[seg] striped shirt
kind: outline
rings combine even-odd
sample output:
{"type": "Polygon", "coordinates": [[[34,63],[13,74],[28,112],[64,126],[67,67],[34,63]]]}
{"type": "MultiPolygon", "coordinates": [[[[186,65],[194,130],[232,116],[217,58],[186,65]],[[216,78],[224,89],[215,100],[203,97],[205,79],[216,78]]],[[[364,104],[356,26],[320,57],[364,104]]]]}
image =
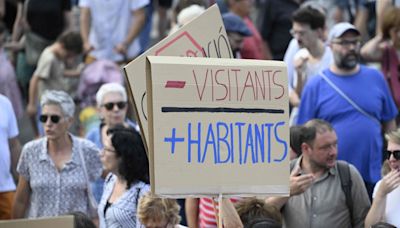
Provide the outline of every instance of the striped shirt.
{"type": "Polygon", "coordinates": [[[115,175],[109,174],[106,179],[104,190],[101,200],[98,207],[98,211],[100,226],[100,228],[139,228],[144,227],[139,221],[136,214],[137,212],[137,207],[140,196],[141,197],[150,190],[150,186],[142,182],[138,182],[132,185],[130,189],[126,191],[123,195],[109,206],[106,211],[104,210],[106,206],[107,202],[111,195],[116,181],[117,179],[115,175]]]}
{"type": "MultiPolygon", "coordinates": [[[[198,218],[200,228],[215,228],[217,227],[217,223],[215,214],[218,214],[219,210],[218,200],[214,199],[215,207],[214,209],[214,207],[212,198],[200,198],[199,201],[199,220],[198,218]]],[[[235,203],[241,199],[237,197],[230,199],[232,203],[235,203]]]]}

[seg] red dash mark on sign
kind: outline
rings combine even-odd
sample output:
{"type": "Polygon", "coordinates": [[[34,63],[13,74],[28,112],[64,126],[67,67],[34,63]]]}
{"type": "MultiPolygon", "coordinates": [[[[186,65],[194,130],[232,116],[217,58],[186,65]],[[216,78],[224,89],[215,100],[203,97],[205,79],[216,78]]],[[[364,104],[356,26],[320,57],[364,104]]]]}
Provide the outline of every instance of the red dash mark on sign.
{"type": "Polygon", "coordinates": [[[186,83],[185,81],[167,81],[165,87],[166,88],[184,88],[184,87],[186,83]]]}

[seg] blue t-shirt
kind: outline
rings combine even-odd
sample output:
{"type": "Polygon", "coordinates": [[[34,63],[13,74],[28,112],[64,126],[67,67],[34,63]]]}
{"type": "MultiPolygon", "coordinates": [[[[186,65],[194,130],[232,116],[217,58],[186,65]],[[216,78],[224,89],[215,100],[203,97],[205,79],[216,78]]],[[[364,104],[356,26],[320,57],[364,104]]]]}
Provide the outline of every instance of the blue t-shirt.
{"type": "MultiPolygon", "coordinates": [[[[382,148],[383,144],[381,132],[381,126],[374,121],[357,110],[347,101],[341,96],[319,75],[310,79],[307,83],[302,93],[299,111],[298,124],[302,124],[311,119],[316,118],[326,120],[332,124],[338,136],[338,159],[346,161],[356,166],[365,181],[375,183],[380,179],[380,172],[382,160],[382,148]]],[[[361,65],[359,70],[355,75],[341,76],[335,74],[328,69],[323,71],[328,78],[362,109],[382,122],[386,122],[395,118],[398,112],[390,91],[382,74],[377,70],[361,65]]]]}

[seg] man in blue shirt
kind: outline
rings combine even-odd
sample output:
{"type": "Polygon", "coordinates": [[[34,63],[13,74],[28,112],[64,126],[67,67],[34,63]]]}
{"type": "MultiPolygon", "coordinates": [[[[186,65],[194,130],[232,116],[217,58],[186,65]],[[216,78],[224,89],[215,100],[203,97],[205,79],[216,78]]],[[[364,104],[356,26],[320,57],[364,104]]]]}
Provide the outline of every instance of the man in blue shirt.
{"type": "Polygon", "coordinates": [[[339,23],[332,28],[328,37],[328,41],[333,53],[334,61],[329,68],[324,70],[317,76],[308,81],[302,93],[299,110],[298,124],[304,123],[308,120],[315,118],[324,119],[333,125],[338,136],[338,159],[347,161],[357,167],[363,178],[370,196],[374,185],[380,178],[380,172],[382,160],[382,127],[385,132],[395,130],[396,124],[394,119],[397,114],[397,109],[383,76],[379,71],[359,64],[360,32],[352,25],[348,23],[339,23]]]}

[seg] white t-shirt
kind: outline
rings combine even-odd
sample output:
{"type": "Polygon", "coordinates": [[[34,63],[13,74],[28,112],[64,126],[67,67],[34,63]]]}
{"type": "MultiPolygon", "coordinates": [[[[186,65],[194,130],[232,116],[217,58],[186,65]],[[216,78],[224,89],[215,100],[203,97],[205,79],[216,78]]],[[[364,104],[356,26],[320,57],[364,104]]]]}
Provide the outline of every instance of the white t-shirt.
{"type": "MultiPolygon", "coordinates": [[[[97,59],[107,59],[113,61],[122,61],[124,57],[120,54],[114,51],[116,45],[124,41],[128,34],[133,21],[132,18],[132,11],[135,11],[149,4],[149,0],[79,0],[79,7],[89,8],[91,16],[89,39],[90,44],[95,48],[89,54],[97,59]]],[[[136,57],[139,53],[140,49],[139,39],[136,38],[128,48],[128,52],[127,57],[130,58],[136,57]]]]}
{"type": "Polygon", "coordinates": [[[17,136],[19,132],[18,133],[17,121],[13,110],[12,105],[8,98],[0,94],[0,155],[0,192],[14,191],[16,188],[13,178],[10,172],[11,163],[11,159],[8,140],[12,138],[17,136]]]}
{"type": "MultiPolygon", "coordinates": [[[[395,189],[387,195],[385,213],[384,212],[385,222],[386,222],[393,225],[397,227],[400,227],[400,187],[398,187],[395,189]]],[[[373,196],[373,198],[375,198],[377,190],[381,183],[381,179],[376,185],[374,189],[373,196]]]]}

